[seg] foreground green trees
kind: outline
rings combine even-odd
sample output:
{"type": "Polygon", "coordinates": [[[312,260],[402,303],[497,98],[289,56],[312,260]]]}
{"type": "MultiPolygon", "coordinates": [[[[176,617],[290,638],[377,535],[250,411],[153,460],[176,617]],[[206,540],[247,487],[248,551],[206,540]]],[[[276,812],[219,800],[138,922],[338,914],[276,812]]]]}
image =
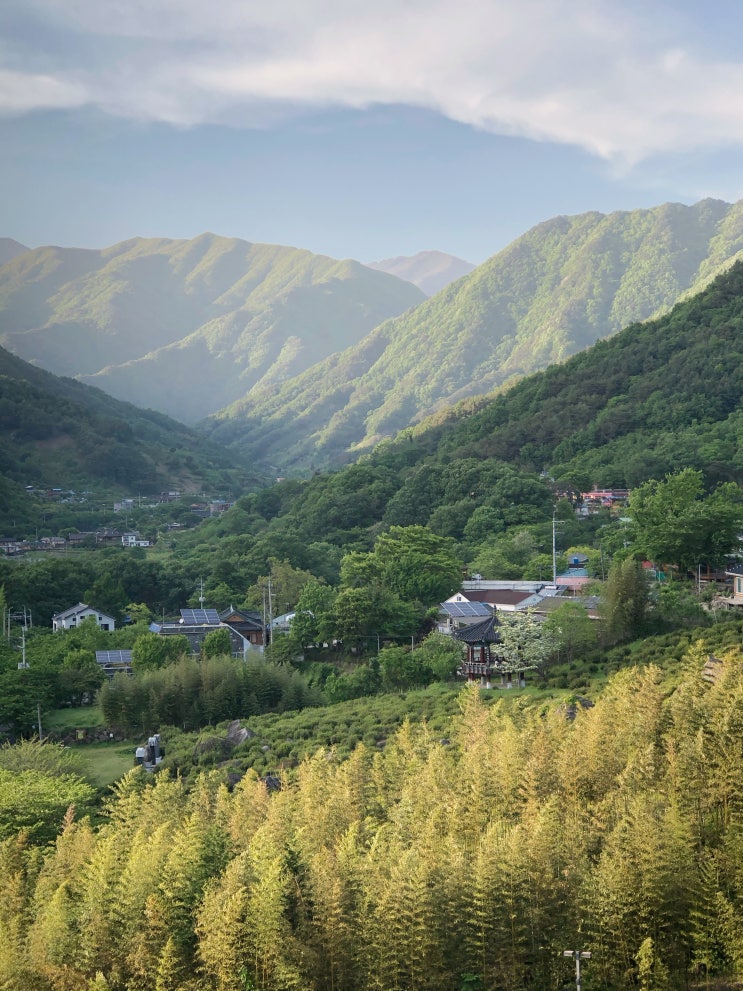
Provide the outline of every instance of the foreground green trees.
{"type": "Polygon", "coordinates": [[[594,953],[584,975],[587,988],[684,988],[689,981],[737,976],[743,966],[743,742],[743,650],[727,653],[716,683],[703,679],[707,651],[700,645],[687,654],[677,689],[669,696],[657,668],[627,669],[616,675],[594,707],[577,711],[484,704],[475,688],[462,692],[462,711],[447,741],[407,725],[377,753],[360,745],[346,762],[325,750],[307,761],[273,793],[252,773],[228,793],[217,777],[201,776],[189,791],[183,781],[134,771],[118,785],[98,826],[59,813],[57,842],[37,847],[23,831],[0,840],[1,925],[0,986],[17,991],[66,991],[94,988],[116,991],[286,991],[335,991],[557,988],[572,978],[561,950],[580,945],[594,953]]]}
{"type": "Polygon", "coordinates": [[[743,493],[737,483],[727,482],[720,485],[711,494],[705,494],[702,472],[688,468],[675,474],[666,475],[662,481],[650,480],[632,491],[629,510],[631,519],[634,549],[652,560],[678,567],[681,573],[696,569],[701,562],[718,566],[739,547],[743,518],[743,493]]]}

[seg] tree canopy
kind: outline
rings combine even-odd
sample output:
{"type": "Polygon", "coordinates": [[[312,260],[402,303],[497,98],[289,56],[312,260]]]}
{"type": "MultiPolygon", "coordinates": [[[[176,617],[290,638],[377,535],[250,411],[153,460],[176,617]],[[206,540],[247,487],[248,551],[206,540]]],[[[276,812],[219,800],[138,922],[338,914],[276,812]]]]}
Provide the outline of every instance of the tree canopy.
{"type": "Polygon", "coordinates": [[[721,484],[710,493],[705,495],[702,471],[688,468],[674,474],[667,474],[663,480],[651,480],[632,490],[629,507],[634,547],[651,561],[675,566],[682,572],[695,569],[701,563],[718,565],[724,562],[725,556],[738,549],[743,525],[743,494],[737,484],[730,482],[721,484]]]}

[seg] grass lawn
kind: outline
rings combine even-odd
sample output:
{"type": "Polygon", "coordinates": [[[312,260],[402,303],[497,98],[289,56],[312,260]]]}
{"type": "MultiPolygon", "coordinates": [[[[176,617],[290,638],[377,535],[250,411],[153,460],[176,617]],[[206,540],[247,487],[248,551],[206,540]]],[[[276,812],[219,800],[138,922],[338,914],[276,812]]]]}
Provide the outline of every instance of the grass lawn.
{"type": "Polygon", "coordinates": [[[84,767],[84,773],[97,787],[106,787],[113,783],[134,767],[134,758],[135,744],[118,742],[110,743],[84,744],[73,748],[75,753],[79,755],[84,767]]]}
{"type": "Polygon", "coordinates": [[[42,729],[47,730],[68,730],[104,727],[104,720],[100,705],[69,707],[57,709],[44,714],[42,718],[42,729]]]}
{"type": "MultiPolygon", "coordinates": [[[[137,744],[133,742],[114,741],[110,742],[74,744],[72,748],[83,763],[83,772],[97,787],[107,787],[134,767],[134,751],[137,744]]],[[[42,730],[59,732],[97,729],[105,725],[100,705],[61,708],[46,713],[42,718],[42,730]]]]}

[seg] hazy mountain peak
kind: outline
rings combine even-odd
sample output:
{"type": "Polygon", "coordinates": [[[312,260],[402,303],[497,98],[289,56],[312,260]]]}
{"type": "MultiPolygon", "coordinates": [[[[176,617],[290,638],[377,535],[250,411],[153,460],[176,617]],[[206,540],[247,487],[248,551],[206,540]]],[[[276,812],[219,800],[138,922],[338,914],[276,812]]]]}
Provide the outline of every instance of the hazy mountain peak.
{"type": "Polygon", "coordinates": [[[102,250],[37,247],[0,268],[0,343],[25,360],[100,387],[119,398],[168,413],[184,422],[195,422],[260,386],[273,388],[331,354],[359,342],[377,325],[426,300],[423,292],[410,283],[351,260],[341,261],[293,247],[255,243],[205,232],[194,239],[132,238],[102,250]]]}
{"type": "Polygon", "coordinates": [[[434,295],[453,281],[473,271],[476,265],[454,256],[435,250],[420,251],[412,256],[400,256],[376,262],[368,263],[368,267],[394,275],[414,284],[429,296],[434,295]]]}
{"type": "Polygon", "coordinates": [[[4,264],[21,254],[31,250],[26,246],[11,238],[0,237],[0,265],[4,264]]]}

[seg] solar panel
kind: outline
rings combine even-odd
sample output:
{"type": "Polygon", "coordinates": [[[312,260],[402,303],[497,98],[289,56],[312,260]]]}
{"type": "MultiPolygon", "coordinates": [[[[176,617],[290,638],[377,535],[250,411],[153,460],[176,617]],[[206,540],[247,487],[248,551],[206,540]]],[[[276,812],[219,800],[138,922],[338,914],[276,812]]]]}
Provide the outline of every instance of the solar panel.
{"type": "Polygon", "coordinates": [[[219,612],[215,609],[180,609],[182,623],[186,625],[220,625],[219,612]]]}
{"type": "Polygon", "coordinates": [[[489,616],[493,613],[488,606],[480,602],[455,602],[451,603],[445,603],[444,607],[451,616],[460,618],[478,616],[489,616]]]}
{"type": "Polygon", "coordinates": [[[99,665],[131,665],[132,650],[127,650],[96,651],[96,660],[99,665]]]}

